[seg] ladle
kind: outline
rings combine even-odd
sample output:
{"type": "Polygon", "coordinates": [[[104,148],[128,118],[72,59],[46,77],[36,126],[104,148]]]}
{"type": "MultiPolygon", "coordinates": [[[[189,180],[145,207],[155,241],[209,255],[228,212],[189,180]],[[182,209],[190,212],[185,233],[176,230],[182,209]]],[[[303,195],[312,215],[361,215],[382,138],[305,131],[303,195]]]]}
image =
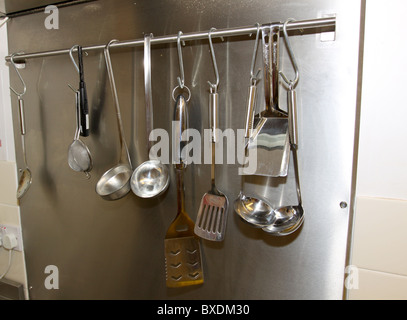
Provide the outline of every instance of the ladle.
{"type": "Polygon", "coordinates": [[[18,53],[14,53],[10,58],[12,64],[19,78],[23,85],[23,93],[18,92],[11,87],[10,88],[14,94],[16,94],[18,98],[19,112],[20,125],[22,144],[23,157],[25,169],[23,170],[19,180],[17,192],[17,199],[21,199],[30,187],[32,183],[32,174],[28,166],[26,157],[25,138],[26,130],[25,126],[24,103],[22,97],[26,92],[26,85],[19,72],[17,68],[15,63],[14,58],[18,53]]]}
{"type": "Polygon", "coordinates": [[[116,200],[125,196],[130,190],[130,180],[132,173],[131,162],[127,145],[125,140],[119,104],[110,55],[109,50],[111,44],[119,40],[112,40],[105,46],[104,52],[108,74],[116,110],[117,121],[119,132],[121,151],[120,159],[118,164],[107,171],[103,175],[99,180],[96,186],[96,191],[104,200],[116,200]]]}
{"type": "Polygon", "coordinates": [[[304,211],[302,205],[302,201],[300,187],[298,163],[297,151],[298,147],[297,126],[297,108],[295,87],[299,79],[299,74],[297,64],[292,49],[288,40],[287,30],[286,29],[288,22],[293,21],[293,19],[288,19],[284,24],[283,29],[284,37],[288,52],[294,67],[295,73],[295,80],[288,80],[281,70],[280,74],[288,86],[288,96],[289,128],[290,147],[293,155],[295,174],[296,188],[298,200],[298,205],[294,206],[287,206],[281,207],[275,210],[275,221],[269,226],[263,228],[263,230],[276,236],[286,236],[296,231],[302,224],[304,220],[304,211]]]}
{"type": "MultiPolygon", "coordinates": [[[[274,220],[274,211],[270,204],[265,200],[253,197],[247,197],[242,190],[234,203],[234,210],[240,217],[254,226],[261,228],[270,225],[274,220]]],[[[254,76],[254,71],[259,39],[260,28],[257,23],[257,32],[253,55],[252,60],[249,92],[248,96],[246,116],[246,127],[245,144],[246,146],[253,127],[253,116],[255,107],[258,78],[258,73],[254,76]]]]}
{"type": "MultiPolygon", "coordinates": [[[[169,174],[167,166],[157,159],[153,159],[149,156],[150,160],[146,161],[137,167],[132,174],[130,182],[131,190],[138,196],[142,198],[151,198],[159,195],[167,189],[169,184],[169,174]]],[[[146,117],[148,155],[153,143],[148,139],[153,127],[153,110],[152,99],[151,76],[151,34],[144,37],[144,69],[145,91],[146,117]]]]}

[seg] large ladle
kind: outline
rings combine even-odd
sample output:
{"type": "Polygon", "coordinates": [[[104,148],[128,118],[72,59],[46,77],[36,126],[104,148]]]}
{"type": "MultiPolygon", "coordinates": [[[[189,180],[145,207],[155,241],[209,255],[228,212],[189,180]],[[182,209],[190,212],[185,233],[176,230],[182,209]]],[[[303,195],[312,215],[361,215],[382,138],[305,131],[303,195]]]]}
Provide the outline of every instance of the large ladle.
{"type": "Polygon", "coordinates": [[[153,110],[152,99],[151,76],[151,34],[144,37],[144,69],[145,91],[146,118],[147,140],[147,151],[150,159],[144,162],[136,168],[132,174],[130,182],[131,189],[133,193],[142,198],[151,198],[159,195],[167,189],[169,184],[169,172],[167,166],[157,159],[151,159],[149,154],[152,146],[152,141],[150,141],[149,136],[153,128],[153,110]]]}
{"type": "Polygon", "coordinates": [[[297,151],[298,147],[297,126],[297,108],[295,87],[298,82],[299,78],[298,66],[297,66],[293,52],[289,42],[286,28],[288,23],[294,19],[289,19],[284,23],[283,30],[285,42],[292,62],[295,70],[295,80],[288,80],[284,73],[280,71],[280,74],[288,86],[288,99],[289,127],[290,146],[293,156],[295,175],[296,187],[298,202],[297,206],[287,206],[281,207],[275,210],[275,221],[269,226],[263,228],[263,230],[276,236],[285,236],[293,233],[303,224],[304,218],[304,211],[302,205],[302,201],[300,187],[298,163],[297,151]]]}
{"type": "Polygon", "coordinates": [[[19,181],[17,191],[17,199],[21,199],[30,187],[32,183],[32,174],[29,168],[27,163],[25,142],[25,138],[26,130],[25,126],[24,103],[22,97],[26,92],[26,85],[19,72],[17,68],[15,63],[14,58],[18,53],[14,53],[11,57],[11,62],[19,78],[23,85],[23,93],[18,92],[11,87],[10,88],[13,93],[17,95],[18,99],[19,111],[20,126],[22,143],[22,147],[24,164],[25,168],[22,172],[19,181]]]}
{"type": "Polygon", "coordinates": [[[117,122],[119,130],[119,136],[120,140],[121,152],[119,163],[103,174],[103,175],[99,180],[96,186],[96,191],[104,200],[116,200],[125,196],[130,190],[130,180],[132,173],[131,162],[127,145],[125,140],[117,92],[113,72],[109,50],[111,44],[118,41],[116,40],[112,40],[105,46],[104,52],[108,74],[116,110],[117,122]]]}
{"type": "MultiPolygon", "coordinates": [[[[265,200],[260,199],[256,197],[247,197],[242,190],[234,203],[234,210],[242,219],[256,227],[262,228],[271,224],[274,220],[274,211],[270,204],[265,200]]],[[[260,30],[259,25],[257,25],[257,32],[253,55],[252,58],[250,84],[248,95],[246,118],[246,126],[245,143],[246,147],[253,128],[253,118],[255,109],[258,78],[254,74],[260,30]]]]}

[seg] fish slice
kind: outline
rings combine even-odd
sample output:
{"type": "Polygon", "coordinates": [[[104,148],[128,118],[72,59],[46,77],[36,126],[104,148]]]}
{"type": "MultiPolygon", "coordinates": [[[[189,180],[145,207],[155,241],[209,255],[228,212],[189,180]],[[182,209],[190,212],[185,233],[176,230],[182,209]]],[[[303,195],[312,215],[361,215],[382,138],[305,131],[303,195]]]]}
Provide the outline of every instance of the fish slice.
{"type": "Polygon", "coordinates": [[[227,220],[228,198],[216,188],[215,179],[215,146],[218,139],[217,131],[216,130],[218,126],[218,92],[211,92],[209,100],[210,119],[212,131],[212,151],[211,174],[211,189],[202,197],[195,225],[195,234],[202,238],[213,241],[223,241],[224,239],[227,220]]]}
{"type": "MultiPolygon", "coordinates": [[[[166,286],[171,288],[187,286],[200,284],[204,282],[204,278],[202,264],[202,258],[199,238],[194,233],[194,223],[185,211],[185,200],[183,175],[186,165],[179,154],[178,163],[174,164],[177,183],[177,213],[176,217],[169,227],[165,237],[165,257],[166,279],[166,286]]],[[[176,126],[175,133],[178,142],[181,146],[185,142],[181,141],[181,134],[187,127],[187,106],[186,101],[182,94],[176,98],[175,117],[176,126]]],[[[182,150],[180,145],[178,150],[182,150]]]]}
{"type": "Polygon", "coordinates": [[[248,175],[256,175],[274,177],[287,177],[290,152],[288,117],[287,113],[279,108],[279,51],[280,29],[280,23],[274,23],[262,26],[263,59],[264,69],[265,97],[266,108],[260,115],[256,115],[253,124],[254,129],[247,146],[247,150],[254,149],[257,156],[255,171],[243,167],[243,174],[248,175]]]}

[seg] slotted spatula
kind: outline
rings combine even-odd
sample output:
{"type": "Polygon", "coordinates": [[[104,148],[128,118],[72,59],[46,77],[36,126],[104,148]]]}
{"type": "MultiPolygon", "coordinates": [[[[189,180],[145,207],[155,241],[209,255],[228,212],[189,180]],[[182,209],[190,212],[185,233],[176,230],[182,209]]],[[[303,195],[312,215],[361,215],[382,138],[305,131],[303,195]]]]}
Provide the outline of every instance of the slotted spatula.
{"type": "Polygon", "coordinates": [[[216,130],[218,125],[218,92],[211,92],[209,100],[210,119],[212,132],[212,151],[211,174],[211,189],[202,197],[195,225],[195,233],[202,238],[213,241],[223,241],[225,233],[227,218],[228,201],[227,197],[216,188],[215,179],[215,146],[218,139],[216,130]]]}
{"type": "MultiPolygon", "coordinates": [[[[181,158],[181,154],[179,154],[178,163],[174,164],[177,182],[177,200],[178,208],[176,217],[168,229],[165,238],[165,253],[166,283],[167,287],[180,287],[200,284],[204,282],[200,242],[199,238],[194,233],[194,223],[189,217],[185,210],[183,171],[186,165],[181,158]]],[[[182,132],[187,128],[187,107],[185,98],[180,94],[176,100],[175,117],[176,128],[175,133],[178,143],[182,146],[181,136],[182,132]]],[[[181,146],[177,150],[182,150],[181,146]]]]}

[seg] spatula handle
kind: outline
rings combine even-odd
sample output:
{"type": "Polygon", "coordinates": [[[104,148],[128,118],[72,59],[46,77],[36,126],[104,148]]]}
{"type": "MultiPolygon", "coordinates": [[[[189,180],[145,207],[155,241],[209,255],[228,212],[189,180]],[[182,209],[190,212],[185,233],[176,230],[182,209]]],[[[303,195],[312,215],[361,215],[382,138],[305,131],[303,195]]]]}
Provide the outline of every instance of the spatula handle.
{"type": "Polygon", "coordinates": [[[256,85],[253,85],[249,87],[248,97],[246,114],[245,133],[245,138],[248,139],[250,138],[253,127],[254,114],[256,101],[256,95],[257,89],[256,85]]]}
{"type": "Polygon", "coordinates": [[[218,120],[218,93],[213,93],[211,92],[209,96],[209,111],[210,127],[212,131],[212,135],[211,139],[213,143],[217,143],[218,141],[218,135],[217,130],[219,125],[218,120]]]}

